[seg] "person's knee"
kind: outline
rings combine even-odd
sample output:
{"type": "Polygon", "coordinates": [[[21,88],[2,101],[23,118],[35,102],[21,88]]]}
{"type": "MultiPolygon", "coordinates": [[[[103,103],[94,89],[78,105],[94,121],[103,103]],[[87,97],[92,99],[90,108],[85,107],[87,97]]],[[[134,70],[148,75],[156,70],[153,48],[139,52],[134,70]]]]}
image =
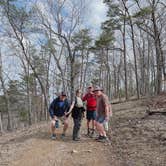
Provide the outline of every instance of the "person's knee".
{"type": "Polygon", "coordinates": [[[98,126],[98,122],[96,122],[93,124],[97,127],[98,126]]]}
{"type": "Polygon", "coordinates": [[[89,119],[87,119],[87,123],[90,123],[91,120],[89,119]]]}
{"type": "Polygon", "coordinates": [[[65,121],[64,124],[65,127],[68,127],[69,125],[67,121],[65,121]]]}
{"type": "Polygon", "coordinates": [[[97,129],[98,127],[98,123],[96,121],[95,125],[97,129]]]}
{"type": "Polygon", "coordinates": [[[96,122],[96,128],[101,129],[102,128],[102,124],[98,122],[96,122]]]}
{"type": "Polygon", "coordinates": [[[53,119],[51,122],[51,126],[55,126],[55,121],[53,119]]]}

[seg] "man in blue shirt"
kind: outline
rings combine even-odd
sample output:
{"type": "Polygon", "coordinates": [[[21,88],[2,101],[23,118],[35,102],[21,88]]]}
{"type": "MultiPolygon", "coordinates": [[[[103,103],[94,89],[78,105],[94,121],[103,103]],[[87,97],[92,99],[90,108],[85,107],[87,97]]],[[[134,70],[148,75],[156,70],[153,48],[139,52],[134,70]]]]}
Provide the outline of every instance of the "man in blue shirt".
{"type": "Polygon", "coordinates": [[[63,133],[62,133],[61,137],[64,138],[66,130],[67,130],[68,126],[68,116],[67,118],[66,114],[69,110],[70,106],[65,92],[61,92],[60,96],[55,99],[54,99],[50,105],[49,110],[50,115],[52,120],[51,121],[51,130],[52,134],[51,138],[54,139],[56,139],[56,135],[55,131],[57,127],[58,129],[58,120],[60,120],[64,125],[63,129],[63,133]]]}

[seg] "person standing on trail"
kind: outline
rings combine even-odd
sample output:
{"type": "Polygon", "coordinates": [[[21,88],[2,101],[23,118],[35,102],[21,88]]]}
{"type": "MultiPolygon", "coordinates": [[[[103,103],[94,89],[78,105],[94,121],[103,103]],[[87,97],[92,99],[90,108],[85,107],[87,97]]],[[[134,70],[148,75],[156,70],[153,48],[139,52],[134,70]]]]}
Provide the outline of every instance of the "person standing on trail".
{"type": "Polygon", "coordinates": [[[80,89],[77,89],[76,91],[76,95],[74,101],[72,103],[68,113],[65,114],[68,115],[71,113],[72,113],[73,123],[74,121],[73,132],[73,136],[72,136],[74,141],[79,141],[80,139],[80,130],[81,124],[84,114],[85,110],[83,104],[83,102],[81,98],[81,93],[80,89]]]}
{"type": "Polygon", "coordinates": [[[110,116],[110,106],[109,102],[108,97],[107,95],[103,93],[103,89],[97,86],[97,88],[96,86],[93,92],[95,93],[95,94],[97,98],[97,102],[96,115],[96,128],[99,133],[99,136],[96,140],[100,141],[104,141],[108,140],[104,126],[105,123],[108,123],[110,116]]]}
{"type": "Polygon", "coordinates": [[[56,139],[56,135],[55,131],[57,127],[58,129],[59,123],[58,125],[59,120],[64,124],[63,131],[61,135],[61,138],[64,138],[65,136],[66,131],[68,127],[68,117],[65,115],[67,111],[69,111],[70,106],[68,101],[67,96],[65,92],[61,92],[61,94],[55,99],[54,99],[50,105],[49,110],[50,116],[52,120],[51,121],[51,130],[52,134],[51,137],[53,140],[56,139]]]}
{"type": "Polygon", "coordinates": [[[83,96],[82,100],[85,101],[86,101],[86,105],[87,109],[86,111],[87,127],[87,134],[88,136],[92,136],[94,135],[95,127],[96,111],[96,98],[94,93],[93,92],[93,87],[91,84],[87,89],[87,93],[83,96]],[[90,134],[90,122],[92,122],[92,131],[90,134]]]}

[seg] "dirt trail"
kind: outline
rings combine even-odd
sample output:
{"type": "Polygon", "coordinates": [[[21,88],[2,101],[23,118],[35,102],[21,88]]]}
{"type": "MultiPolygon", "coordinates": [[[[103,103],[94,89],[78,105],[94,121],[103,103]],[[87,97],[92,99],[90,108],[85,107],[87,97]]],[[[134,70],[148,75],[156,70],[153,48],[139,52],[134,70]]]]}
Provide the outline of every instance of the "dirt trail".
{"type": "Polygon", "coordinates": [[[0,166],[84,166],[154,166],[166,166],[166,116],[160,115],[156,115],[148,116],[146,110],[147,109],[146,102],[141,101],[132,101],[113,105],[113,117],[111,120],[112,131],[108,131],[111,138],[111,144],[106,144],[98,142],[91,138],[85,137],[86,130],[85,119],[82,128],[82,141],[78,142],[73,142],[71,138],[72,128],[72,121],[70,121],[70,127],[67,133],[67,137],[63,140],[60,139],[61,127],[58,131],[58,139],[54,141],[50,140],[49,123],[39,124],[30,128],[12,133],[6,134],[0,137],[0,166]]]}
{"type": "MultiPolygon", "coordinates": [[[[107,147],[112,145],[105,144],[98,142],[91,138],[87,138],[85,135],[86,130],[85,128],[85,124],[83,124],[82,133],[82,140],[78,142],[72,141],[71,132],[72,134],[71,128],[68,130],[66,138],[63,141],[60,137],[61,127],[58,131],[57,140],[50,140],[49,124],[42,124],[41,126],[35,129],[35,128],[29,131],[22,132],[10,138],[7,136],[10,139],[6,140],[5,139],[4,135],[1,139],[0,145],[1,149],[1,155],[0,165],[3,166],[9,165],[12,166],[22,166],[20,165],[29,166],[75,166],[73,165],[80,166],[110,166],[110,163],[114,162],[114,165],[116,165],[114,158],[111,154],[110,148],[107,147]]],[[[72,127],[72,121],[70,125],[72,127]]]]}

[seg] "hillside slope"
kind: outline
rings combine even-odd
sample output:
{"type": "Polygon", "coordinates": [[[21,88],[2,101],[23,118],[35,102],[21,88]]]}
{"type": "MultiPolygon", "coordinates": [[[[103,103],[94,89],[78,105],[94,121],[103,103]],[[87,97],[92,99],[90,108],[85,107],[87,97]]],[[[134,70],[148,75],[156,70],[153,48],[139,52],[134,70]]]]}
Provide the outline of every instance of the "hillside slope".
{"type": "MultiPolygon", "coordinates": [[[[27,166],[75,166],[111,166],[166,166],[166,116],[163,114],[155,114],[149,115],[147,111],[148,107],[147,106],[152,102],[157,101],[159,97],[151,99],[145,99],[137,101],[132,101],[116,104],[113,105],[113,117],[111,120],[111,127],[109,131],[109,136],[112,144],[97,142],[93,139],[85,136],[86,130],[85,119],[82,128],[82,141],[78,142],[73,142],[71,138],[72,128],[72,119],[70,122],[70,127],[67,133],[67,137],[63,140],[60,139],[61,127],[58,131],[58,139],[54,141],[50,140],[49,123],[46,123],[35,125],[30,128],[24,130],[6,134],[0,137],[0,166],[18,166],[22,165],[27,166]]],[[[159,108],[165,108],[165,96],[161,96],[160,101],[163,101],[159,108]]]]}

